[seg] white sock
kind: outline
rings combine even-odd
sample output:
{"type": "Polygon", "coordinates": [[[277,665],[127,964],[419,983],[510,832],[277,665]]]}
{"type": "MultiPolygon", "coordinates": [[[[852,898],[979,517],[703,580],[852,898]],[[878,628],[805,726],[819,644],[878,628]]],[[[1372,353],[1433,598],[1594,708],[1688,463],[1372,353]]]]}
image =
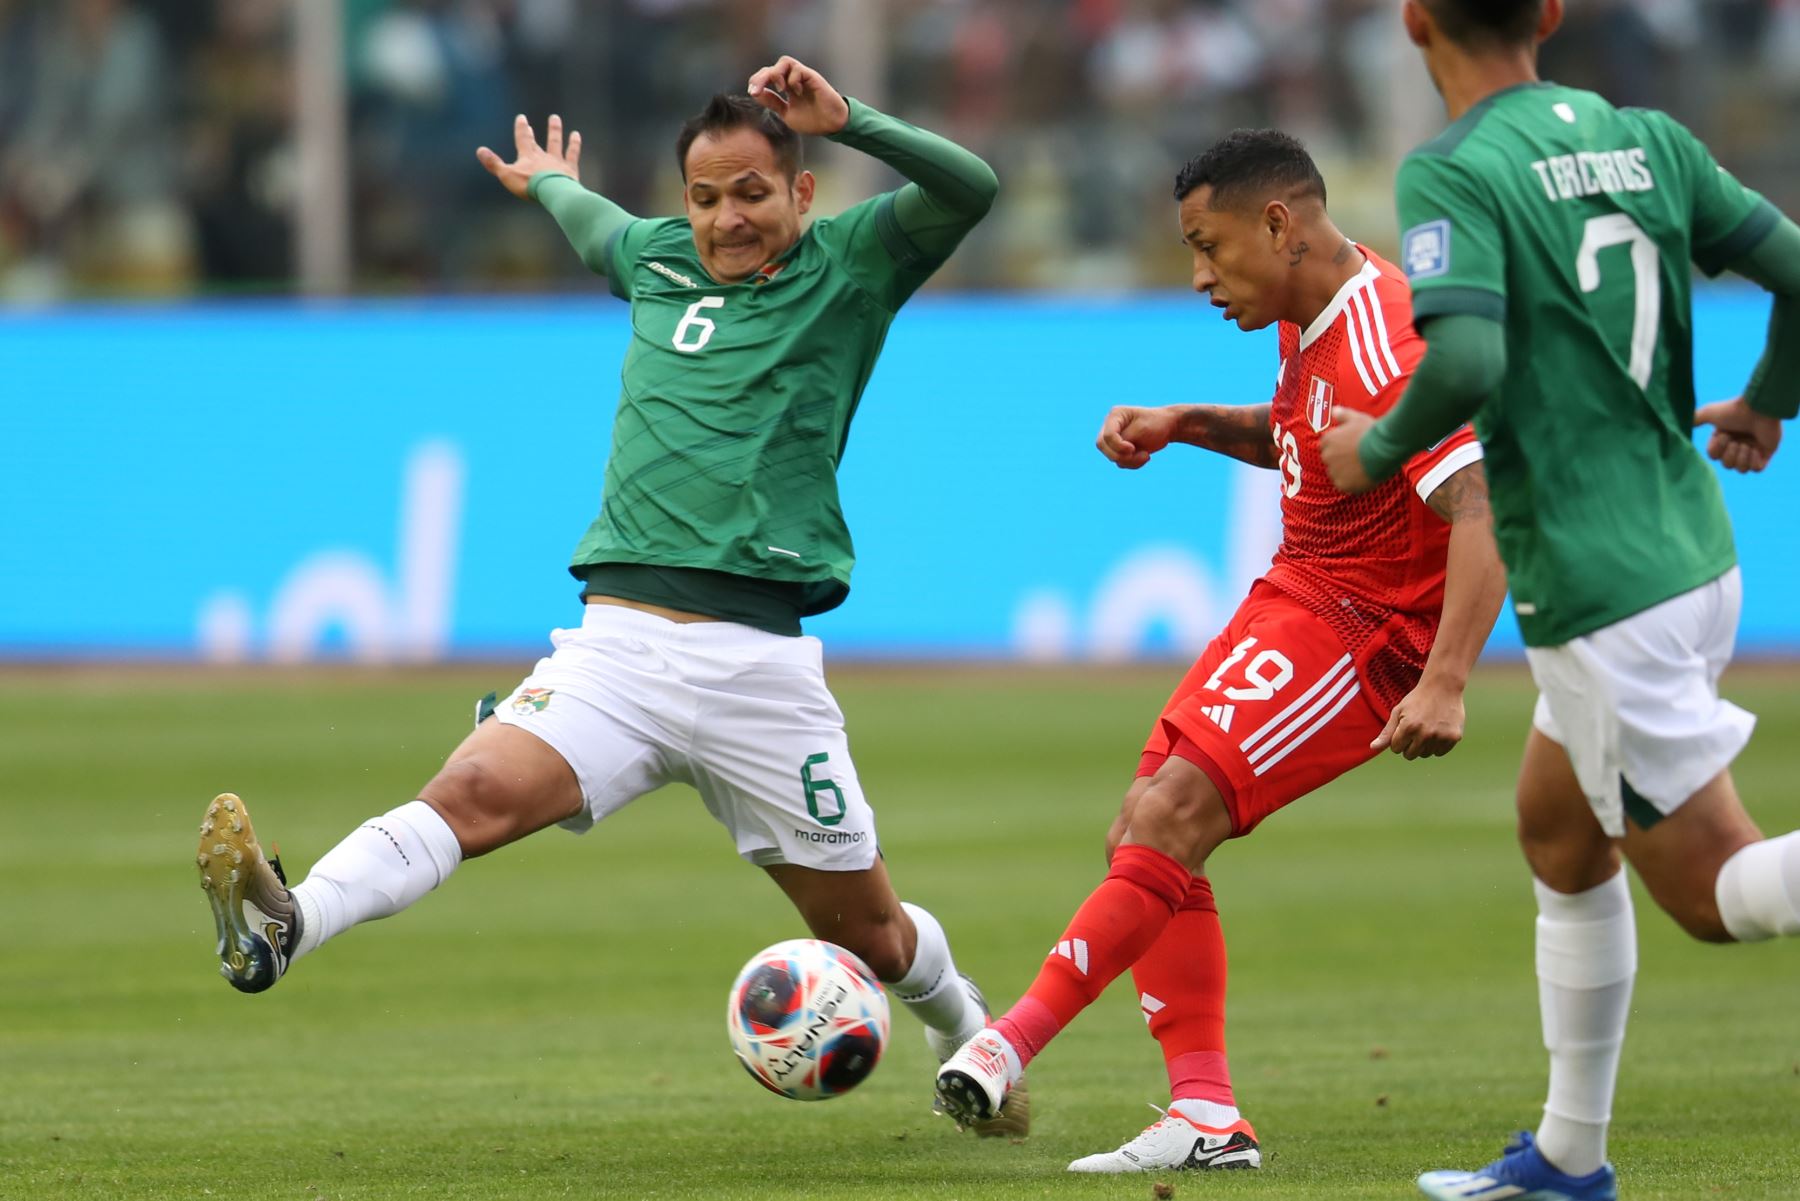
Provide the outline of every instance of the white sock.
{"type": "Polygon", "coordinates": [[[1637,959],[1633,906],[1623,869],[1605,883],[1579,894],[1561,894],[1534,880],[1540,913],[1536,925],[1536,952],[1544,1042],[1550,1054],[1549,1090],[1536,1140],[1543,1155],[1561,1171],[1577,1177],[1593,1172],[1605,1162],[1607,1130],[1637,959]]]}
{"type": "Polygon", "coordinates": [[[296,960],[356,924],[396,914],[439,885],[461,861],[461,847],[453,831],[434,808],[417,799],[365,823],[315,863],[305,880],[292,888],[301,916],[301,936],[293,954],[296,960]]]}
{"type": "Polygon", "coordinates": [[[931,1029],[958,1046],[984,1027],[987,1020],[958,975],[943,928],[929,912],[909,902],[902,902],[902,908],[911,917],[917,932],[916,951],[911,965],[902,979],[888,985],[890,994],[931,1029]]]}
{"type": "Polygon", "coordinates": [[[1241,1114],[1236,1107],[1196,1098],[1174,1100],[1169,1107],[1170,1111],[1179,1115],[1198,1125],[1214,1129],[1224,1129],[1241,1120],[1241,1114]]]}
{"type": "Polygon", "coordinates": [[[1721,918],[1728,932],[1740,942],[1758,941],[1774,937],[1800,935],[1800,830],[1742,847],[1721,867],[1714,890],[1721,918]]]}

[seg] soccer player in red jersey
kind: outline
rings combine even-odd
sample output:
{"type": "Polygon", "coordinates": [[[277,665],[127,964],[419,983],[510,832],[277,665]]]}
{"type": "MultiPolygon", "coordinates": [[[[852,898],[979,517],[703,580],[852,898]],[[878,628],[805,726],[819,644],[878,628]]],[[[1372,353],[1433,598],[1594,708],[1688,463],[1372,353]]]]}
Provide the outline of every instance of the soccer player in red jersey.
{"type": "Polygon", "coordinates": [[[1152,732],[1107,842],[1111,871],[1074,916],[1024,998],[945,1063],[936,1080],[941,1105],[961,1122],[981,1121],[995,1113],[1026,1063],[1128,967],[1168,1068],[1172,1102],[1164,1117],[1118,1150],[1075,1161],[1073,1172],[1117,1172],[1260,1166],[1258,1139],[1235,1107],[1224,1048],[1225,946],[1205,863],[1222,841],[1247,834],[1273,812],[1388,748],[1410,759],[1447,753],[1463,735],[1463,686],[1495,619],[1506,589],[1493,538],[1480,445],[1466,427],[1409,461],[1398,477],[1360,497],[1341,494],[1327,478],[1317,445],[1335,405],[1379,415],[1395,404],[1425,346],[1413,329],[1408,283],[1397,269],[1341,234],[1327,214],[1324,181],[1302,145],[1268,130],[1235,132],[1183,168],[1175,181],[1182,238],[1193,254],[1193,286],[1246,331],[1279,323],[1280,373],[1272,402],[1256,407],[1189,405],[1114,408],[1101,429],[1098,448],[1121,467],[1136,469],[1174,441],[1200,446],[1277,472],[1284,538],[1268,571],[1173,693],[1152,732]]]}

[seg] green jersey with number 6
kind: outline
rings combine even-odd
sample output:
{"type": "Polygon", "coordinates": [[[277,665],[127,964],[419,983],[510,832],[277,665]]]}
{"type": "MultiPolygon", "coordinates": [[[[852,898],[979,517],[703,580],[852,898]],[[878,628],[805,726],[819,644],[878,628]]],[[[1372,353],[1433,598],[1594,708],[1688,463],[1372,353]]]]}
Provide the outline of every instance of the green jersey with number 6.
{"type": "Polygon", "coordinates": [[[1534,82],[1492,94],[1404,161],[1396,183],[1404,267],[1412,284],[1416,320],[1459,313],[1490,317],[1507,326],[1508,367],[1503,384],[1475,416],[1492,491],[1496,533],[1526,644],[1558,645],[1717,578],[1736,562],[1730,524],[1713,471],[1694,447],[1690,260],[1712,275],[1768,235],[1780,217],[1774,208],[1723,170],[1693,134],[1662,112],[1616,108],[1594,93],[1534,82]]]}
{"type": "Polygon", "coordinates": [[[839,504],[836,473],[852,418],[897,310],[943,260],[919,252],[893,221],[891,192],[815,223],[785,254],[746,281],[723,285],[707,277],[686,218],[636,220],[612,239],[606,272],[613,292],[631,303],[632,340],[625,359],[602,510],[575,550],[573,570],[610,563],[698,569],[802,586],[801,614],[833,608],[847,593],[855,552],[839,504]]]}

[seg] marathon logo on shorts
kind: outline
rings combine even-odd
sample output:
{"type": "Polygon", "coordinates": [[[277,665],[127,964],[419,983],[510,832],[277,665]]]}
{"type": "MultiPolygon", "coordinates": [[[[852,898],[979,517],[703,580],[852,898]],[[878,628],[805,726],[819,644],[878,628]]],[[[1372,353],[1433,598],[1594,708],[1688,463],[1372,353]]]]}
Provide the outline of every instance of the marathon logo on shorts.
{"type": "Polygon", "coordinates": [[[863,842],[867,837],[867,831],[808,830],[796,827],[793,831],[794,836],[803,841],[825,845],[849,845],[863,842]]]}
{"type": "Polygon", "coordinates": [[[1331,417],[1334,395],[1334,388],[1331,382],[1314,374],[1309,383],[1307,410],[1309,423],[1314,431],[1322,433],[1331,423],[1331,417]]]}
{"type": "Polygon", "coordinates": [[[535,688],[528,688],[515,695],[511,706],[514,713],[519,716],[528,716],[534,713],[541,712],[545,709],[554,693],[553,689],[535,688]]]}
{"type": "Polygon", "coordinates": [[[1450,269],[1451,226],[1448,219],[1440,219],[1414,227],[1405,234],[1403,241],[1402,260],[1409,279],[1413,281],[1445,275],[1450,269]]]}

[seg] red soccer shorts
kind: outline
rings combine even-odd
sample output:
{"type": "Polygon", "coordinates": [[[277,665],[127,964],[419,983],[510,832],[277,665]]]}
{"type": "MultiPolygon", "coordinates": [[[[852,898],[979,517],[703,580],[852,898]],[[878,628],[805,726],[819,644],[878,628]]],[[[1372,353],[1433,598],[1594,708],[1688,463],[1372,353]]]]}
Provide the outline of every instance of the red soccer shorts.
{"type": "Polygon", "coordinates": [[[1272,585],[1259,581],[1225,628],[1208,646],[1169,699],[1146,745],[1137,775],[1152,775],[1171,753],[1197,764],[1219,789],[1232,819],[1234,836],[1243,836],[1271,813],[1376,755],[1370,746],[1387,721],[1361,684],[1353,659],[1335,633],[1307,608],[1272,585]]]}

